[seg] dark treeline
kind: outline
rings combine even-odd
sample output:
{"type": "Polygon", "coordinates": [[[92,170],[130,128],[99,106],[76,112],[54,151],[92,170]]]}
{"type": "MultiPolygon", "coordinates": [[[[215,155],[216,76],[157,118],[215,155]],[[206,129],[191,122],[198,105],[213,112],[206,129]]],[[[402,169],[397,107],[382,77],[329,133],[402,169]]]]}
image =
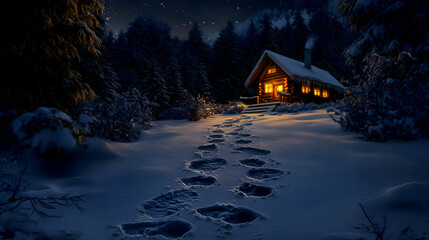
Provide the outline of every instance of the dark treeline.
{"type": "Polygon", "coordinates": [[[298,60],[303,60],[306,41],[310,38],[315,38],[315,44],[312,63],[331,72],[340,79],[344,73],[344,59],[341,54],[350,42],[351,37],[335,15],[331,14],[326,7],[307,10],[312,17],[307,27],[300,11],[294,11],[286,25],[279,29],[274,27],[272,23],[272,17],[267,14],[258,22],[251,22],[244,37],[237,35],[234,24],[230,22],[220,31],[219,36],[211,47],[203,39],[203,35],[197,23],[190,31],[187,39],[182,41],[171,37],[169,25],[159,21],[151,16],[140,16],[130,24],[128,30],[120,33],[116,40],[110,32],[105,41],[106,53],[119,77],[122,92],[131,88],[138,88],[162,109],[172,106],[180,105],[186,92],[195,97],[199,95],[219,103],[225,103],[238,100],[240,96],[245,95],[244,82],[264,50],[270,50],[298,60]]]}
{"type": "Polygon", "coordinates": [[[316,40],[313,56],[314,64],[329,71],[339,79],[344,75],[342,51],[351,42],[345,29],[336,16],[329,12],[326,1],[291,1],[289,7],[301,10],[288,11],[289,15],[287,24],[279,29],[272,26],[272,17],[268,13],[259,21],[250,23],[245,36],[237,36],[234,23],[230,22],[220,31],[219,38],[210,46],[205,42],[198,24],[194,25],[185,41],[171,36],[171,27],[149,15],[139,17],[129,24],[129,28],[115,39],[112,33],[106,33],[102,16],[103,6],[102,1],[95,1],[90,4],[81,3],[77,6],[54,2],[43,4],[28,3],[29,7],[19,11],[16,3],[9,1],[6,7],[9,12],[18,12],[2,33],[3,44],[2,55],[5,70],[4,87],[0,90],[3,112],[11,109],[19,113],[34,111],[38,106],[55,107],[70,114],[89,100],[97,98],[108,102],[113,101],[117,95],[135,88],[152,103],[152,113],[158,118],[166,118],[170,109],[188,104],[187,99],[200,97],[216,103],[225,103],[238,100],[245,92],[243,85],[247,77],[264,50],[270,50],[298,60],[303,60],[305,42],[312,35],[316,40]],[[310,22],[306,25],[301,15],[302,10],[312,16],[310,22]]]}

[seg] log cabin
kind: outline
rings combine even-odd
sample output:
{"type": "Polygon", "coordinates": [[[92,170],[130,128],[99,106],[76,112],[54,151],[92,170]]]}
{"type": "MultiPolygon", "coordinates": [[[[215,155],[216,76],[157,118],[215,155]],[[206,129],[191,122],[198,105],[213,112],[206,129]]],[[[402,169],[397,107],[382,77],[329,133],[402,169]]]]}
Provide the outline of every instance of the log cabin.
{"type": "Polygon", "coordinates": [[[247,79],[244,86],[246,87],[248,95],[258,100],[257,103],[280,102],[313,102],[318,103],[336,100],[342,98],[345,88],[342,84],[333,77],[330,73],[326,71],[311,65],[311,52],[306,49],[305,58],[305,63],[289,58],[267,50],[263,54],[247,79]]]}

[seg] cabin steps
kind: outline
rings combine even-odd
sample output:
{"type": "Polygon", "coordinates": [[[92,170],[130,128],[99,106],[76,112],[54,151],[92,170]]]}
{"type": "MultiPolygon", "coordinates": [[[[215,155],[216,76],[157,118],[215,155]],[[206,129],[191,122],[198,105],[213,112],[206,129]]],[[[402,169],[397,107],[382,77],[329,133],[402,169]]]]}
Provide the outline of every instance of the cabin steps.
{"type": "Polygon", "coordinates": [[[243,114],[252,114],[263,113],[267,113],[272,112],[275,108],[277,106],[281,104],[280,102],[274,102],[270,103],[254,104],[248,106],[245,110],[240,113],[243,114]]]}

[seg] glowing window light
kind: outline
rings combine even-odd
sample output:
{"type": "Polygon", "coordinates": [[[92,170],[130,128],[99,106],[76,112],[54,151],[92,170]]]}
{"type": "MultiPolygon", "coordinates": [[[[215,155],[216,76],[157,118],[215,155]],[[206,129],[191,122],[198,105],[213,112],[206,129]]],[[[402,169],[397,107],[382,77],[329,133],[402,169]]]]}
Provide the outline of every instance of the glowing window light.
{"type": "Polygon", "coordinates": [[[277,92],[283,92],[283,86],[281,85],[279,86],[277,86],[277,92]]]}
{"type": "Polygon", "coordinates": [[[271,84],[266,84],[264,85],[265,87],[265,93],[272,93],[273,91],[273,85],[271,84]]]}
{"type": "Polygon", "coordinates": [[[327,90],[323,90],[322,96],[324,97],[322,98],[327,98],[328,96],[328,91],[327,90]]]}
{"type": "Polygon", "coordinates": [[[272,68],[268,69],[268,70],[267,74],[271,74],[276,73],[276,68],[272,68]]]}
{"type": "Polygon", "coordinates": [[[310,94],[310,87],[308,86],[302,86],[302,93],[308,94],[309,92],[310,94]]]}
{"type": "Polygon", "coordinates": [[[314,95],[317,96],[321,96],[321,94],[320,89],[314,89],[314,95]]]}

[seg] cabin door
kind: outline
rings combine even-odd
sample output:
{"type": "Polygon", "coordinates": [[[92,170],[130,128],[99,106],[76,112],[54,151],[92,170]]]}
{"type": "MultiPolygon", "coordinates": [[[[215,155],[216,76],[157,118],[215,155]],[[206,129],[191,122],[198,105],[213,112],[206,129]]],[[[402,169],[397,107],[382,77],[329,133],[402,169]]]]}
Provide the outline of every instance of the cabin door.
{"type": "Polygon", "coordinates": [[[280,95],[279,93],[283,91],[283,85],[274,85],[273,94],[273,100],[275,101],[279,101],[280,99],[280,95]]]}

